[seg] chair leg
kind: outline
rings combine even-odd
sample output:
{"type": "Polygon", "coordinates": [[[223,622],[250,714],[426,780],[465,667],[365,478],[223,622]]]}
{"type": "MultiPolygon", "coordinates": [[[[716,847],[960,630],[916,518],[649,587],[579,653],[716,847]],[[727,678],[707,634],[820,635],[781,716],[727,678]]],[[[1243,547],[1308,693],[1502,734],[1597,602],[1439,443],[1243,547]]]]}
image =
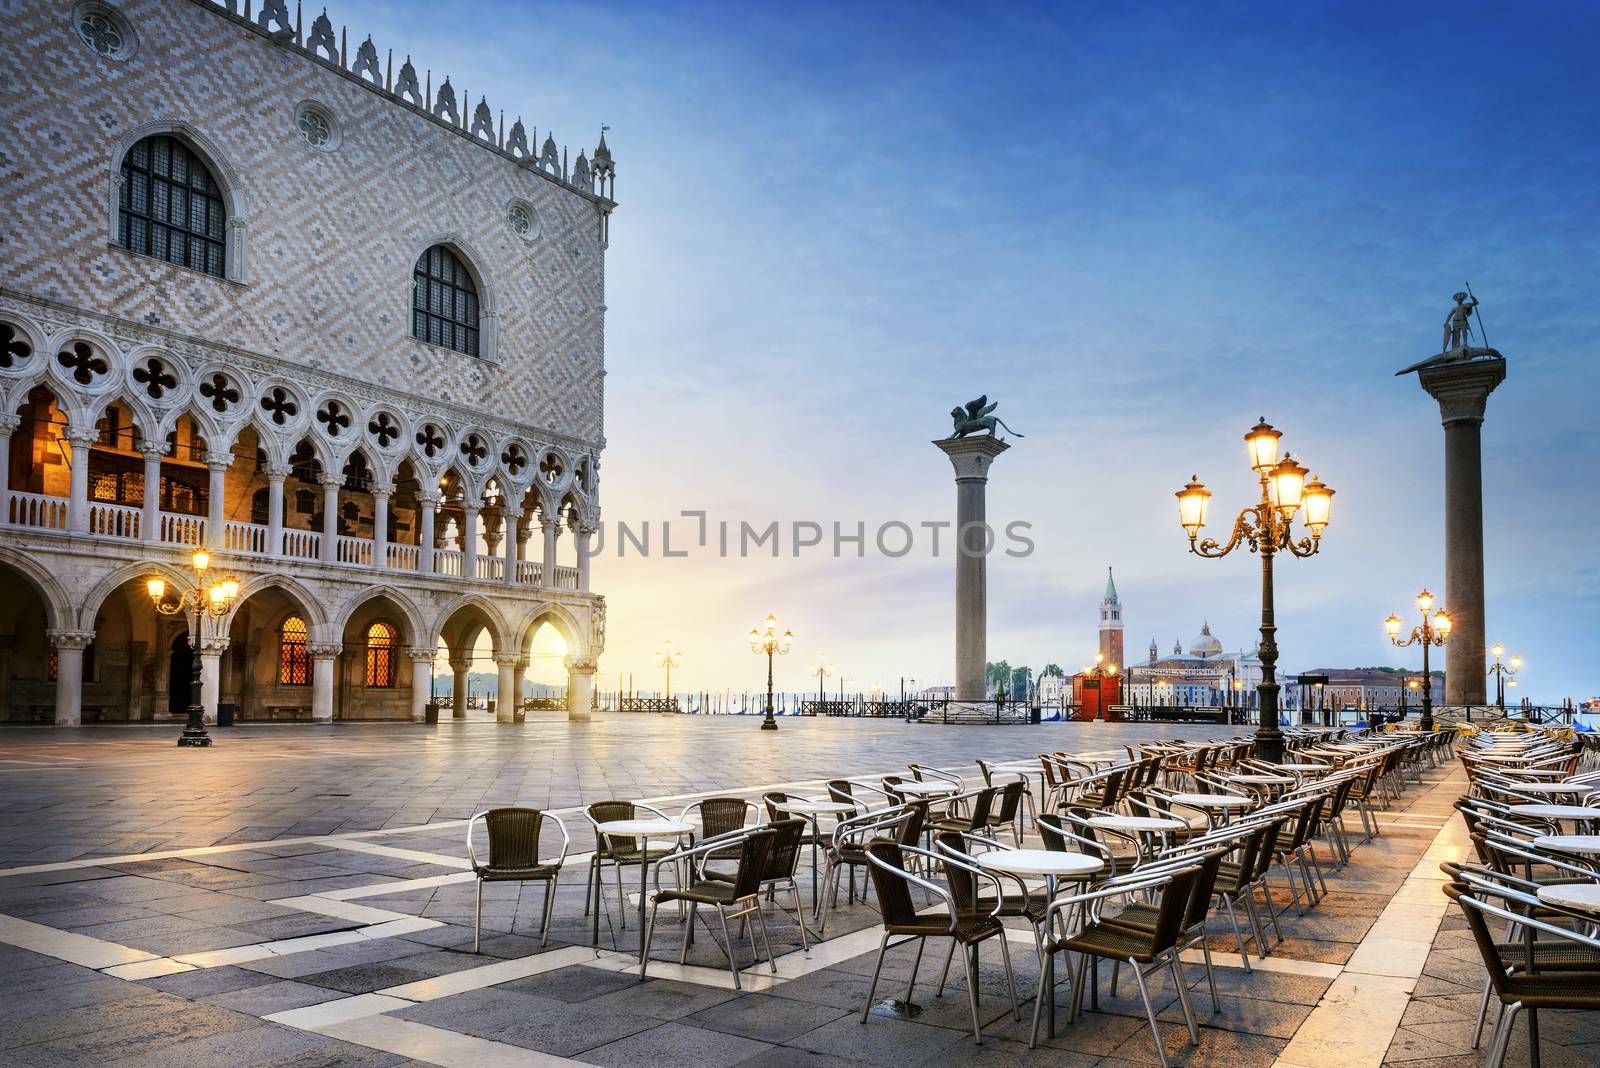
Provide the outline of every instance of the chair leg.
{"type": "Polygon", "coordinates": [[[1540,1068],[1540,1049],[1537,1008],[1528,1008],[1527,1014],[1529,1041],[1529,1060],[1530,1068],[1540,1068]]]}
{"type": "Polygon", "coordinates": [[[686,921],[680,956],[680,964],[686,964],[687,952],[692,940],[693,925],[697,915],[697,903],[690,901],[688,916],[686,921]]]}
{"type": "Polygon", "coordinates": [[[541,920],[541,947],[548,947],[550,923],[553,909],[554,896],[559,876],[555,876],[544,882],[544,896],[541,920]]]}
{"type": "Polygon", "coordinates": [[[1142,971],[1136,961],[1129,959],[1146,1011],[1148,1020],[1151,1027],[1155,1048],[1162,1068],[1171,1068],[1164,1049],[1160,1030],[1156,1015],[1149,997],[1142,971]]]}
{"type": "Polygon", "coordinates": [[[1259,882],[1267,912],[1270,919],[1279,943],[1283,942],[1283,937],[1274,904],[1272,899],[1271,888],[1264,873],[1259,882]]]}
{"type": "Polygon", "coordinates": [[[593,893],[593,881],[599,858],[598,853],[591,855],[587,868],[588,874],[586,881],[584,910],[583,914],[586,918],[590,912],[590,899],[593,893]]]}
{"type": "Polygon", "coordinates": [[[883,936],[876,964],[860,1019],[862,1024],[866,1023],[872,1006],[877,982],[880,975],[883,962],[889,940],[889,934],[886,930],[883,936]]]}
{"type": "Polygon", "coordinates": [[[1501,1019],[1484,1068],[1503,1068],[1508,1046],[1514,1027],[1515,1016],[1520,1007],[1520,1003],[1512,1003],[1503,1007],[1501,1019]]]}
{"type": "Polygon", "coordinates": [[[798,885],[791,879],[789,888],[793,896],[795,913],[799,926],[803,952],[809,954],[808,934],[800,892],[798,885]]]}
{"type": "Polygon", "coordinates": [[[620,928],[625,931],[628,908],[627,896],[622,884],[622,863],[613,864],[615,874],[619,899],[619,908],[620,928]]]}
{"type": "Polygon", "coordinates": [[[904,1000],[908,1004],[912,1003],[914,987],[917,977],[926,942],[926,938],[919,938],[917,950],[909,977],[904,1000]]]}
{"type": "Polygon", "coordinates": [[[1012,1016],[1014,1021],[1020,1022],[1021,1018],[1020,1011],[1006,936],[1003,931],[998,940],[999,948],[1007,979],[1008,991],[1012,1007],[1012,1016]]]}
{"type": "Polygon", "coordinates": [[[941,975],[936,995],[936,997],[942,997],[943,991],[946,985],[948,974],[954,955],[956,943],[952,938],[945,962],[941,971],[941,975]]]}
{"type": "MultiPolygon", "coordinates": [[[[770,932],[768,928],[765,911],[759,900],[759,895],[756,900],[757,918],[762,943],[765,947],[771,972],[776,975],[777,970],[774,956],[770,942],[770,932]]],[[[752,947],[754,947],[754,937],[752,933],[752,947]]]]}
{"type": "Polygon", "coordinates": [[[1212,958],[1203,922],[1200,926],[1200,943],[1203,955],[1214,1015],[1220,1013],[1220,1003],[1215,978],[1212,958]]]}
{"type": "Polygon", "coordinates": [[[1190,1036],[1192,1045],[1199,1045],[1199,1034],[1197,1022],[1187,987],[1185,977],[1176,947],[1168,951],[1168,959],[1178,991],[1180,1002],[1190,1036]]]}
{"type": "Polygon", "coordinates": [[[1054,954],[1041,955],[1039,972],[1036,984],[1035,1006],[1029,1040],[1029,1049],[1037,1048],[1039,1027],[1042,1009],[1046,998],[1054,999],[1054,988],[1047,988],[1046,982],[1054,954]]]}
{"type": "Polygon", "coordinates": [[[735,954],[735,949],[730,935],[725,912],[719,905],[717,909],[723,932],[724,942],[727,948],[730,968],[732,972],[736,990],[742,989],[739,966],[735,954]]]}
{"type": "Polygon", "coordinates": [[[963,961],[969,994],[969,1002],[974,1030],[975,1044],[982,1045],[978,989],[975,963],[977,946],[975,942],[971,947],[963,947],[963,961]]]}
{"type": "Polygon", "coordinates": [[[1264,960],[1267,954],[1265,931],[1256,909],[1253,893],[1247,889],[1238,899],[1244,907],[1256,947],[1258,958],[1264,960]]]}
{"type": "Polygon", "coordinates": [[[1476,1050],[1479,1046],[1481,1038],[1481,1033],[1486,1019],[1489,1001],[1491,994],[1491,979],[1485,978],[1484,987],[1479,1009],[1477,1015],[1473,1041],[1470,1048],[1476,1050]]]}
{"type": "Polygon", "coordinates": [[[1228,915],[1238,946],[1238,950],[1244,970],[1248,972],[1252,971],[1242,932],[1237,921],[1236,913],[1229,895],[1220,895],[1224,908],[1228,915]]]}
{"type": "Polygon", "coordinates": [[[653,903],[641,941],[640,972],[639,977],[640,983],[645,981],[656,917],[659,907],[659,902],[653,903]]]}
{"type": "Polygon", "coordinates": [[[474,945],[473,951],[476,955],[480,950],[481,912],[482,887],[483,881],[479,878],[476,882],[475,909],[474,945]]]}

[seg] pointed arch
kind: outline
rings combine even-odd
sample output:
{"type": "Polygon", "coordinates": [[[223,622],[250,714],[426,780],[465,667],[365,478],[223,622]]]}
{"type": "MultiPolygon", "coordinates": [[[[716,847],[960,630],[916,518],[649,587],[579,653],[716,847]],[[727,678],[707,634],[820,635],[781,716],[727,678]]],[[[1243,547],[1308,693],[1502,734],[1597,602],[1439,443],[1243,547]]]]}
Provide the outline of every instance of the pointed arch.
{"type": "Polygon", "coordinates": [[[554,627],[567,644],[569,656],[584,658],[589,656],[589,644],[586,625],[566,606],[557,602],[544,602],[531,612],[519,630],[518,652],[525,658],[531,648],[534,637],[541,626],[548,624],[554,627]]]}
{"type": "Polygon", "coordinates": [[[225,632],[230,629],[239,610],[252,596],[269,589],[277,589],[294,604],[302,616],[313,629],[312,641],[337,640],[337,633],[330,630],[327,617],[320,600],[304,585],[290,576],[279,574],[271,574],[253,577],[242,582],[238,595],[229,611],[220,622],[219,629],[225,632]]]}
{"type": "Polygon", "coordinates": [[[413,601],[397,587],[390,585],[368,587],[351,596],[340,606],[331,622],[334,633],[342,634],[350,622],[361,609],[372,602],[381,600],[389,603],[403,619],[406,632],[401,638],[406,644],[425,646],[430,630],[421,612],[413,601]]]}
{"type": "Polygon", "coordinates": [[[169,119],[154,119],[130,128],[113,147],[108,159],[108,239],[111,244],[125,248],[119,241],[125,159],[132,149],[147,138],[165,135],[178,141],[204,165],[218,188],[224,208],[224,263],[221,277],[234,282],[247,282],[246,241],[248,230],[242,223],[252,211],[252,199],[240,172],[211,137],[198,128],[186,122],[169,119]]]}
{"type": "MultiPolygon", "coordinates": [[[[4,545],[0,545],[0,564],[17,572],[33,585],[45,609],[47,629],[80,629],[75,621],[81,617],[75,609],[65,589],[55,576],[30,555],[4,545]]],[[[88,616],[91,624],[95,615],[92,611],[88,616]]]]}
{"type": "Polygon", "coordinates": [[[478,594],[464,594],[452,600],[436,617],[430,632],[433,647],[446,638],[446,631],[454,629],[459,617],[461,623],[476,622],[489,631],[496,652],[508,650],[510,646],[510,629],[498,608],[487,598],[478,594]]]}

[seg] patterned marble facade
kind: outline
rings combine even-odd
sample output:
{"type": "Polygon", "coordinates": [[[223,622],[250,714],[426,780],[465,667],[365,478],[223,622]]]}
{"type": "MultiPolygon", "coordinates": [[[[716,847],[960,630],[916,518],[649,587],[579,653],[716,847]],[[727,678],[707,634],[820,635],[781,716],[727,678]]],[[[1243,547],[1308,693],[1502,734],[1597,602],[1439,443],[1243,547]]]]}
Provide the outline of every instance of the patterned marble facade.
{"type": "Polygon", "coordinates": [[[254,5],[195,0],[15,1],[6,8],[12,59],[0,98],[3,270],[0,284],[0,591],[15,592],[0,609],[0,709],[9,720],[160,719],[179,704],[188,625],[155,617],[142,583],[155,570],[180,587],[189,553],[202,546],[242,585],[239,601],[199,642],[208,704],[235,703],[245,718],[421,718],[437,656],[454,666],[459,710],[468,657],[487,633],[504,695],[519,690],[534,632],[548,622],[564,635],[573,714],[586,714],[604,631],[603,600],[589,590],[586,546],[599,521],[605,255],[615,172],[605,141],[570,165],[549,134],[537,155],[519,118],[512,128],[429,71],[419,83],[410,57],[383,65],[370,38],[352,50],[323,13],[307,31],[279,0],[254,5]],[[418,261],[433,249],[449,253],[471,295],[472,350],[415,338],[418,261]],[[164,206],[194,231],[193,257],[129,250],[129,220],[149,212],[151,150],[176,174],[175,153],[197,162],[164,206]],[[306,671],[284,669],[290,643],[306,671]]]}

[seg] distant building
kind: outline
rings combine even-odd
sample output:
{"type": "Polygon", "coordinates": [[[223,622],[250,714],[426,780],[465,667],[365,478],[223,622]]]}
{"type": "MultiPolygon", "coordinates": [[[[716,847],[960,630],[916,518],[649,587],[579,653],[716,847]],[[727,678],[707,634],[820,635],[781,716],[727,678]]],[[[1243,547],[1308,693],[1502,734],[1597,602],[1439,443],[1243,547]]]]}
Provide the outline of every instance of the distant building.
{"type": "Polygon", "coordinates": [[[1146,663],[1129,666],[1125,688],[1127,702],[1140,705],[1239,707],[1255,707],[1257,703],[1256,687],[1261,681],[1261,664],[1257,648],[1228,654],[1204,621],[1200,634],[1191,641],[1188,651],[1184,651],[1181,641],[1175,640],[1171,655],[1160,656],[1155,639],[1151,640],[1146,663]]]}
{"type": "Polygon", "coordinates": [[[1121,608],[1110,567],[1108,567],[1108,576],[1103,599],[1100,608],[1099,635],[1099,651],[1106,665],[1120,668],[1126,664],[1124,653],[1124,638],[1121,608]]]}
{"type": "MultiPolygon", "coordinates": [[[[1300,673],[1305,676],[1327,676],[1327,685],[1298,686],[1295,676],[1286,676],[1285,686],[1299,691],[1301,707],[1309,709],[1356,710],[1397,708],[1401,702],[1402,690],[1408,706],[1421,706],[1421,673],[1388,668],[1315,668],[1300,673]],[[1419,683],[1415,690],[1408,686],[1410,680],[1419,683]]],[[[1436,671],[1432,677],[1432,699],[1435,704],[1444,704],[1444,674],[1436,671]]]]}

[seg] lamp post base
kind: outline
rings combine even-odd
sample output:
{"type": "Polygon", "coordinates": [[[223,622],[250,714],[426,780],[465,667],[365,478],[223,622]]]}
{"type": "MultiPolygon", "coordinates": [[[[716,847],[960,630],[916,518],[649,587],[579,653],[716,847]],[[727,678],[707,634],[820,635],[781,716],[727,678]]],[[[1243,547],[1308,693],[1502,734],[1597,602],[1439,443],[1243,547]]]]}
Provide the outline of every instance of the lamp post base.
{"type": "Polygon", "coordinates": [[[1275,728],[1270,731],[1266,729],[1258,729],[1253,739],[1253,751],[1255,759],[1274,764],[1282,763],[1285,750],[1282,731],[1275,728]]]}
{"type": "Polygon", "coordinates": [[[207,747],[213,744],[212,739],[207,732],[204,725],[204,711],[202,706],[191,706],[187,722],[177,742],[178,746],[189,747],[207,747]]]}
{"type": "Polygon", "coordinates": [[[763,721],[760,726],[760,730],[770,730],[774,731],[778,729],[778,725],[775,720],[768,718],[763,721]]]}

